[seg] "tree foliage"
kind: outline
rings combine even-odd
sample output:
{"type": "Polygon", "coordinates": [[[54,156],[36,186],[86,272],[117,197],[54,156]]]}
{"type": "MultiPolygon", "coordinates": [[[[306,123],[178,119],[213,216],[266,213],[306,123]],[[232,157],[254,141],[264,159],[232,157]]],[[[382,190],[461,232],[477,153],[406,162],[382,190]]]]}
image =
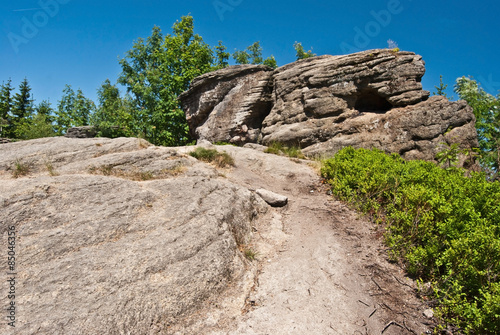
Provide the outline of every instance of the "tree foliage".
{"type": "Polygon", "coordinates": [[[496,172],[498,177],[500,162],[500,94],[496,97],[484,91],[476,81],[470,78],[462,77],[457,79],[454,90],[459,95],[460,99],[466,100],[473,109],[476,120],[476,127],[478,135],[479,145],[481,152],[481,161],[484,166],[491,169],[496,172]]]}
{"type": "Polygon", "coordinates": [[[31,88],[26,77],[21,83],[19,87],[19,92],[13,95],[11,110],[12,118],[12,126],[14,130],[13,132],[16,138],[23,138],[22,130],[28,126],[31,122],[33,115],[34,109],[33,105],[34,101],[31,96],[31,88]]]}
{"type": "Polygon", "coordinates": [[[237,64],[263,64],[274,68],[278,67],[276,61],[273,55],[272,55],[264,60],[262,56],[262,48],[259,41],[257,41],[242,51],[237,50],[233,54],[233,58],[237,64]]]}
{"type": "MultiPolygon", "coordinates": [[[[178,95],[187,89],[192,79],[204,73],[211,71],[214,67],[213,49],[203,41],[202,37],[194,33],[194,22],[192,16],[184,16],[172,26],[172,34],[163,37],[160,27],[154,27],[151,36],[145,40],[139,39],[132,48],[120,62],[122,69],[118,82],[126,87],[133,99],[135,125],[137,132],[155,144],[168,145],[177,145],[189,143],[188,129],[184,113],[179,107],[177,99],[178,95]]],[[[219,65],[223,65],[225,59],[223,47],[220,43],[219,48],[219,65]]]]}
{"type": "Polygon", "coordinates": [[[230,52],[227,52],[227,48],[222,44],[222,41],[219,41],[217,46],[215,48],[216,58],[216,62],[215,69],[219,69],[224,68],[228,66],[228,60],[230,56],[230,52]]]}
{"type": "Polygon", "coordinates": [[[97,92],[98,96],[98,105],[92,119],[92,124],[96,126],[98,130],[98,135],[112,138],[124,136],[122,137],[134,136],[136,131],[137,131],[134,118],[133,102],[130,96],[127,96],[123,98],[120,96],[120,92],[116,85],[112,85],[109,79],[106,79],[97,92]]]}
{"type": "Polygon", "coordinates": [[[56,130],[59,135],[65,134],[68,129],[72,127],[85,126],[90,125],[90,121],[96,109],[94,102],[90,99],[86,98],[80,88],[75,92],[70,85],[66,85],[63,91],[63,95],[58,104],[55,119],[55,126],[56,130]]]}
{"type": "Polygon", "coordinates": [[[436,88],[436,92],[433,92],[434,95],[438,95],[443,96],[449,100],[453,99],[446,94],[446,90],[448,86],[447,84],[444,84],[442,75],[440,75],[440,82],[439,86],[433,86],[436,88]]]}
{"type": "Polygon", "coordinates": [[[11,78],[6,83],[2,83],[0,87],[0,137],[12,137],[12,133],[13,129],[11,112],[12,104],[12,94],[13,88],[11,84],[11,78]]]}
{"type": "Polygon", "coordinates": [[[313,53],[312,50],[308,50],[307,53],[300,42],[295,42],[293,46],[296,52],[296,56],[297,60],[304,59],[316,56],[317,55],[313,53]]]}

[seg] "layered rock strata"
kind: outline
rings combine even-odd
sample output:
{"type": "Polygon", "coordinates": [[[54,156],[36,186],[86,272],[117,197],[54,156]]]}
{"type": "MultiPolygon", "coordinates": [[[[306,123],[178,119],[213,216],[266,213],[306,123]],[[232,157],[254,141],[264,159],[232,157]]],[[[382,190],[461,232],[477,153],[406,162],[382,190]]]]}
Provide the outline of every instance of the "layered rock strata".
{"type": "Polygon", "coordinates": [[[194,80],[191,88],[180,97],[193,136],[198,139],[236,143],[258,143],[266,145],[276,142],[300,146],[306,154],[333,154],[344,146],[376,148],[401,154],[404,158],[433,160],[437,152],[442,149],[442,143],[458,143],[463,147],[477,147],[477,135],[474,127],[475,119],[471,108],[463,101],[451,102],[441,97],[429,97],[430,93],[422,89],[421,79],[425,72],[425,64],[421,56],[408,52],[381,49],[340,56],[321,56],[298,61],[273,70],[260,66],[251,65],[231,67],[204,75],[194,80]]]}

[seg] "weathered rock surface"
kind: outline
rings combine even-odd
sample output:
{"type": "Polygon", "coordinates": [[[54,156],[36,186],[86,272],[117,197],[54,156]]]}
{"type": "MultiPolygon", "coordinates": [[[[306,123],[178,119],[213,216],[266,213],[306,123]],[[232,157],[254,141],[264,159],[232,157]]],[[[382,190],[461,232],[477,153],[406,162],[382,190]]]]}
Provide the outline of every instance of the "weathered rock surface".
{"type": "Polygon", "coordinates": [[[261,123],[271,110],[272,68],[260,65],[240,65],[205,74],[193,80],[189,92],[179,97],[183,103],[186,116],[193,138],[208,140],[212,142],[229,142],[239,144],[259,141],[261,123]]]}
{"type": "Polygon", "coordinates": [[[458,143],[465,147],[477,147],[477,136],[474,126],[475,119],[471,108],[464,101],[450,102],[440,97],[429,98],[429,92],[422,89],[421,79],[425,72],[425,64],[420,56],[410,52],[396,52],[382,48],[343,56],[321,56],[298,61],[279,68],[272,73],[265,71],[259,81],[253,77],[262,67],[229,68],[202,76],[195,80],[192,88],[181,96],[182,105],[186,113],[192,134],[198,139],[217,141],[221,140],[237,143],[254,142],[266,145],[276,141],[300,146],[306,154],[331,154],[346,146],[376,148],[401,154],[404,158],[417,158],[433,160],[441,142],[458,143]],[[241,126],[236,120],[241,120],[241,110],[247,115],[253,115],[254,106],[258,106],[258,116],[252,126],[252,135],[260,132],[260,136],[238,136],[241,126]],[[241,104],[243,97],[251,97],[251,103],[241,104]],[[245,73],[253,68],[252,76],[245,73]],[[233,98],[233,90],[237,92],[237,98],[233,98]],[[248,86],[236,84],[244,81],[248,86]]]}
{"type": "MultiPolygon", "coordinates": [[[[2,322],[0,334],[168,334],[168,329],[224,293],[228,288],[253,284],[252,272],[246,271],[248,264],[239,249],[251,237],[251,228],[260,212],[266,211],[267,205],[254,193],[221,177],[215,169],[173,149],[150,146],[147,142],[136,139],[84,139],[50,138],[5,144],[0,147],[0,230],[5,251],[7,244],[7,226],[14,226],[18,238],[16,242],[16,290],[17,322],[15,330],[2,322]],[[18,163],[29,167],[29,175],[15,179],[11,176],[18,163]]],[[[8,302],[5,294],[1,303],[6,307],[8,302]]],[[[1,266],[3,275],[7,272],[4,261],[1,266]]]]}

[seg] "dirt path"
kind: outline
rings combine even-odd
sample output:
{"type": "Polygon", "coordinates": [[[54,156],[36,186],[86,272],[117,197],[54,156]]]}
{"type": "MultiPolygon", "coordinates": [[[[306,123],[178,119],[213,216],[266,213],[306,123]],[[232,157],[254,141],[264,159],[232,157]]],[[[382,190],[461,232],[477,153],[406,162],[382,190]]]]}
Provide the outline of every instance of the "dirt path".
{"type": "Polygon", "coordinates": [[[231,330],[218,332],[222,334],[423,334],[431,329],[431,321],[422,316],[423,311],[428,308],[415,295],[415,286],[398,267],[388,262],[380,234],[374,225],[328,195],[315,170],[306,161],[294,162],[286,158],[249,150],[225,148],[236,158],[236,167],[227,177],[234,182],[252,189],[263,188],[289,197],[289,205],[280,209],[272,209],[271,220],[257,228],[254,248],[258,250],[259,270],[255,287],[247,299],[247,309],[231,323],[231,330]]]}

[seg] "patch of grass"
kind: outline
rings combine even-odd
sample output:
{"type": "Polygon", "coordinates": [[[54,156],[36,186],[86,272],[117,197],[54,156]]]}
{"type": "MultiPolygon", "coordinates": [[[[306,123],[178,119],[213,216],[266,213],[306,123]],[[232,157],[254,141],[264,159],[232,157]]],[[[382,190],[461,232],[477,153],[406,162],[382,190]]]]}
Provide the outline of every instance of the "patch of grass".
{"type": "Polygon", "coordinates": [[[17,178],[28,175],[29,174],[31,169],[31,165],[30,163],[22,162],[21,160],[17,159],[14,164],[14,167],[12,175],[13,175],[13,178],[17,178]]]}
{"type": "Polygon", "coordinates": [[[52,162],[48,161],[46,163],[45,161],[45,166],[51,177],[52,176],[57,176],[58,174],[55,170],[52,164],[52,162]]]}
{"type": "Polygon", "coordinates": [[[140,180],[145,181],[149,180],[154,179],[154,174],[150,171],[141,171],[138,176],[140,180]]]}
{"type": "Polygon", "coordinates": [[[304,154],[301,151],[300,147],[298,146],[286,146],[279,142],[272,142],[264,152],[266,153],[270,153],[278,155],[283,155],[287,156],[291,158],[304,159],[306,158],[304,154]]]}
{"type": "Polygon", "coordinates": [[[258,254],[258,253],[254,251],[254,250],[250,248],[245,248],[243,252],[245,257],[246,258],[251,261],[255,261],[258,254]]]}
{"type": "Polygon", "coordinates": [[[238,147],[237,146],[236,144],[222,141],[218,141],[220,142],[215,142],[214,145],[224,146],[227,145],[238,147]]]}
{"type": "Polygon", "coordinates": [[[272,142],[265,150],[264,152],[278,155],[281,155],[283,151],[283,144],[279,142],[272,142]]]}
{"type": "Polygon", "coordinates": [[[161,174],[169,176],[177,176],[182,174],[186,171],[186,167],[181,164],[179,164],[174,167],[167,169],[163,169],[161,172],[161,174]]]}
{"type": "Polygon", "coordinates": [[[197,159],[205,162],[212,163],[221,168],[232,166],[236,165],[235,164],[233,157],[226,152],[219,152],[215,149],[207,149],[202,147],[198,147],[195,151],[189,153],[189,155],[197,159]]]}
{"type": "Polygon", "coordinates": [[[142,171],[138,170],[132,171],[126,171],[118,170],[114,169],[112,165],[105,165],[97,167],[95,166],[90,166],[88,169],[89,173],[94,174],[101,174],[107,176],[113,176],[126,179],[137,181],[145,181],[150,180],[167,178],[173,176],[177,176],[185,172],[186,168],[181,164],[179,164],[174,167],[168,169],[164,169],[157,174],[151,171],[142,171]]]}
{"type": "Polygon", "coordinates": [[[112,174],[113,172],[113,165],[104,165],[100,167],[100,169],[103,175],[108,176],[112,174]]]}
{"type": "Polygon", "coordinates": [[[302,153],[300,148],[295,146],[291,146],[293,147],[285,147],[283,151],[286,156],[293,158],[301,159],[305,159],[306,158],[304,154],[302,153]]]}
{"type": "Polygon", "coordinates": [[[115,173],[115,171],[113,171],[113,166],[111,165],[103,165],[98,167],[94,166],[90,166],[88,169],[89,173],[94,174],[102,174],[106,176],[108,176],[115,173]]]}

